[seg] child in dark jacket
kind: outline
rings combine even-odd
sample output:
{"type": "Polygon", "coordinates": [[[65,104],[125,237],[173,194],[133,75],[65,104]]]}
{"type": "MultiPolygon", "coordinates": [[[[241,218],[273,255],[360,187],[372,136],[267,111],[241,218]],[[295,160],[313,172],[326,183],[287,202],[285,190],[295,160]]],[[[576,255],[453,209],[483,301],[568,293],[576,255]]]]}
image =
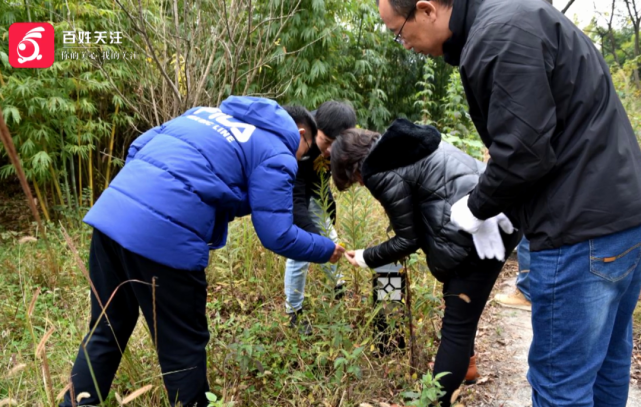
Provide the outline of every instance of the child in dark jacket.
{"type": "Polygon", "coordinates": [[[90,329],[96,329],[82,341],[71,375],[73,393],[68,392],[61,406],[72,406],[71,394],[89,393],[79,404],[97,405],[106,398],[128,340],[136,324],[141,308],[156,347],[170,404],[207,406],[205,394],[208,390],[205,347],[209,339],[206,312],[207,285],[205,273],[210,250],[225,246],[228,221],[250,214],[258,237],[266,248],[289,258],[320,263],[337,262],[344,250],[327,238],[306,232],[293,225],[292,192],[298,161],[311,146],[311,136],[302,123],[297,123],[274,101],[260,98],[231,96],[218,108],[198,107],[141,135],[132,144],[124,167],[83,220],[94,227],[89,259],[89,266],[92,283],[90,329]],[[102,308],[106,305],[106,314],[101,317],[102,308]]]}
{"type": "Polygon", "coordinates": [[[447,393],[440,400],[442,406],[450,406],[451,396],[464,380],[474,382],[478,376],[474,351],[474,343],[478,322],[496,279],[504,264],[505,253],[510,253],[518,243],[520,237],[505,216],[496,219],[496,235],[498,239],[490,249],[477,252],[472,236],[460,230],[450,222],[451,206],[474,188],[485,165],[443,141],[439,132],[434,127],[417,125],[402,119],[394,122],[383,135],[365,130],[351,129],[343,133],[332,146],[331,162],[333,179],[339,190],[345,190],[355,183],[363,184],[383,206],[396,236],[383,243],[363,250],[349,251],[345,255],[354,266],[374,268],[399,260],[420,249],[424,251],[430,271],[442,283],[446,306],[442,327],[442,337],[434,367],[434,374],[450,372],[439,380],[447,393]],[[507,233],[500,235],[498,226],[507,233]]]}

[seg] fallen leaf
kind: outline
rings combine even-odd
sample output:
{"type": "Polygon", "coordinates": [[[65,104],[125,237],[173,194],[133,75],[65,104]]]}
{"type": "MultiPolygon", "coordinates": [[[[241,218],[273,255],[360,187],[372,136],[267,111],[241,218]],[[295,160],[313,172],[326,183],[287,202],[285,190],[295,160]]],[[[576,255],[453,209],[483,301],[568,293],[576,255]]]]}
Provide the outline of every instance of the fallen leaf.
{"type": "Polygon", "coordinates": [[[476,385],[481,385],[489,381],[489,376],[488,378],[487,376],[482,378],[477,381],[476,385]]]}
{"type": "Polygon", "coordinates": [[[452,405],[458,398],[460,394],[460,389],[457,389],[452,395],[450,401],[452,405]]]}
{"type": "Polygon", "coordinates": [[[68,383],[58,394],[56,397],[56,401],[58,401],[62,400],[65,394],[71,387],[71,383],[68,383]]]}
{"type": "Polygon", "coordinates": [[[151,385],[147,385],[130,394],[124,399],[122,401],[122,405],[124,405],[132,401],[141,395],[152,389],[155,386],[151,385]]]}

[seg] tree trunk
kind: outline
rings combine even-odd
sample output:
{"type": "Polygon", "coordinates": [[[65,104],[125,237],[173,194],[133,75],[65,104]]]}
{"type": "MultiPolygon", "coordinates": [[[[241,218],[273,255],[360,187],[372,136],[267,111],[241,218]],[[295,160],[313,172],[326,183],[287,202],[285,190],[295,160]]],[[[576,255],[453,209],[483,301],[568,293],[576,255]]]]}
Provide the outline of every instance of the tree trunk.
{"type": "MultiPolygon", "coordinates": [[[[639,28],[638,20],[637,22],[634,26],[634,46],[635,58],[638,58],[640,54],[639,39],[639,28]]],[[[639,75],[639,71],[638,66],[634,71],[634,77],[637,88],[641,88],[641,81],[639,75]]]]}
{"type": "Polygon", "coordinates": [[[621,66],[617,53],[616,42],[612,26],[614,16],[616,0],[612,0],[612,5],[609,22],[608,23],[608,36],[612,49],[612,54],[615,61],[618,67],[622,67],[621,66]]]}
{"type": "MultiPolygon", "coordinates": [[[[634,55],[635,59],[639,57],[640,50],[639,49],[639,30],[641,23],[641,16],[639,15],[639,11],[636,4],[636,0],[625,0],[626,7],[634,29],[634,55]]],[[[638,68],[635,68],[633,74],[634,72],[634,78],[635,84],[639,90],[641,87],[641,82],[639,76],[638,68]]]]}

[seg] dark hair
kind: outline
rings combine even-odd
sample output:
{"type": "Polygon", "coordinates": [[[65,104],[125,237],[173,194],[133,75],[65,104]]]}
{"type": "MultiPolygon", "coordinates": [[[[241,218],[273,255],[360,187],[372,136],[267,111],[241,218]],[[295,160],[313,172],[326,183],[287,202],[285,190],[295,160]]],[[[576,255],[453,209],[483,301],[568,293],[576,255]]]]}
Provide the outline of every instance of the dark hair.
{"type": "Polygon", "coordinates": [[[315,117],[318,128],[320,130],[329,138],[333,140],[337,138],[339,134],[345,130],[356,126],[356,115],[354,109],[349,105],[345,103],[336,101],[326,101],[315,111],[315,117]]]}
{"type": "Polygon", "coordinates": [[[299,105],[287,105],[282,108],[287,112],[297,125],[305,127],[312,133],[308,138],[311,137],[311,140],[314,140],[317,134],[318,127],[315,120],[311,113],[305,108],[299,105]]]}
{"type": "MultiPolygon", "coordinates": [[[[416,3],[420,0],[388,0],[391,7],[396,13],[403,16],[407,16],[410,14],[411,10],[416,8],[416,3]]],[[[454,0],[432,0],[448,8],[452,8],[454,0]]],[[[376,0],[377,7],[380,0],[376,0]]],[[[413,19],[413,14],[412,14],[409,19],[413,19]]]]}
{"type": "Polygon", "coordinates": [[[340,134],[340,135],[332,145],[331,156],[331,171],[334,182],[339,191],[344,191],[354,184],[358,182],[358,177],[361,172],[361,168],[364,161],[368,155],[374,143],[380,136],[380,134],[372,131],[355,128],[351,128],[340,134]]]}

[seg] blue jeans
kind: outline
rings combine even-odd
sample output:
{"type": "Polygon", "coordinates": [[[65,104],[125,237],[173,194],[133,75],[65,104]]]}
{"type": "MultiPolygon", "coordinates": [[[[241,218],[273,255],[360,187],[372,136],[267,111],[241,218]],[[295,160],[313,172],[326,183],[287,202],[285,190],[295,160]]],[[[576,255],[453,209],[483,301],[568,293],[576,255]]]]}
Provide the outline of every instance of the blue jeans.
{"type": "Polygon", "coordinates": [[[525,297],[529,301],[531,301],[530,294],[529,272],[530,270],[530,257],[529,240],[523,237],[517,248],[517,253],[519,272],[516,279],[516,284],[517,288],[525,297]]]}
{"type": "MultiPolygon", "coordinates": [[[[286,309],[287,313],[292,313],[301,309],[303,304],[307,273],[309,266],[308,262],[287,259],[284,279],[285,281],[286,309]]],[[[322,233],[338,244],[338,239],[337,234],[332,224],[330,216],[324,213],[323,209],[315,199],[310,199],[309,212],[312,219],[318,226],[322,233]]],[[[336,285],[341,279],[343,275],[337,274],[337,264],[325,264],[320,267],[330,278],[336,285]]]]}
{"type": "Polygon", "coordinates": [[[533,390],[533,407],[563,406],[584,407],[622,407],[626,405],[630,376],[632,345],[632,317],[641,289],[641,226],[561,248],[531,253],[530,285],[532,301],[533,342],[530,349],[528,378],[533,390]]]}

